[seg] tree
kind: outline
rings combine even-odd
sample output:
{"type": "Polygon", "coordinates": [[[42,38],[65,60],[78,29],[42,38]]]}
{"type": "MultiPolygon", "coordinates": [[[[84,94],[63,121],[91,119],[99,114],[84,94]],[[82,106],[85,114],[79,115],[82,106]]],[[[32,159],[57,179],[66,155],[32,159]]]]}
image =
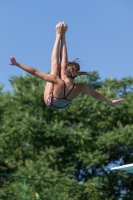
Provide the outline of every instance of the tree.
{"type": "MultiPolygon", "coordinates": [[[[43,90],[45,83],[41,80],[35,77],[28,75],[24,77],[12,77],[11,82],[13,90],[5,93],[0,92],[0,117],[1,121],[0,132],[0,163],[0,172],[8,174],[18,174],[32,178],[34,177],[41,178],[44,180],[27,180],[27,198],[32,199],[38,198],[43,199],[85,200],[89,199],[96,200],[105,199],[109,200],[116,199],[123,195],[122,199],[133,198],[132,187],[132,181],[127,175],[120,173],[111,173],[110,169],[112,165],[128,164],[132,162],[132,148],[133,144],[132,137],[132,131],[133,127],[132,123],[133,113],[132,109],[133,85],[133,78],[130,77],[119,80],[113,79],[108,79],[101,81],[97,72],[93,72],[91,78],[87,77],[78,78],[76,82],[83,82],[94,89],[111,98],[125,97],[125,101],[121,103],[117,109],[107,103],[98,101],[89,96],[83,94],[73,101],[69,108],[57,111],[47,108],[43,101],[43,90]]],[[[22,180],[18,179],[1,176],[0,195],[1,200],[5,199],[21,199],[22,195],[22,180]]]]}

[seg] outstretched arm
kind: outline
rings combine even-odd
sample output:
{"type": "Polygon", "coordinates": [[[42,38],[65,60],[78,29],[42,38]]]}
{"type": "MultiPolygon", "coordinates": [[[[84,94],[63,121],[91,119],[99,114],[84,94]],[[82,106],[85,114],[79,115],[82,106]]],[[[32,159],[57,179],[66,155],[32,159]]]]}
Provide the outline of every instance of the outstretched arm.
{"type": "Polygon", "coordinates": [[[34,68],[20,63],[16,62],[15,58],[12,56],[10,58],[10,65],[14,65],[19,67],[25,71],[31,74],[39,77],[45,80],[46,81],[56,84],[54,83],[57,83],[58,79],[58,77],[51,74],[46,74],[34,68]]]}
{"type": "Polygon", "coordinates": [[[117,107],[116,103],[117,104],[123,101],[124,99],[125,98],[121,98],[117,100],[113,100],[108,98],[101,94],[91,89],[87,86],[85,85],[83,85],[81,86],[82,90],[81,88],[82,92],[83,92],[99,100],[107,102],[111,104],[116,107],[117,107]]]}

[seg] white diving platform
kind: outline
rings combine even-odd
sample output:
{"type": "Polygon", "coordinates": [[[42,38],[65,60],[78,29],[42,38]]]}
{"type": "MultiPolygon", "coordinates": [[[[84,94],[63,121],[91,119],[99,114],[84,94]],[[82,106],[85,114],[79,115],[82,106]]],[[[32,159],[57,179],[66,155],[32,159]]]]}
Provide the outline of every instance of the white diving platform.
{"type": "Polygon", "coordinates": [[[116,172],[120,171],[128,173],[133,173],[133,164],[126,164],[128,165],[124,165],[116,167],[113,167],[112,166],[111,171],[116,171],[114,172],[118,171],[116,172]]]}

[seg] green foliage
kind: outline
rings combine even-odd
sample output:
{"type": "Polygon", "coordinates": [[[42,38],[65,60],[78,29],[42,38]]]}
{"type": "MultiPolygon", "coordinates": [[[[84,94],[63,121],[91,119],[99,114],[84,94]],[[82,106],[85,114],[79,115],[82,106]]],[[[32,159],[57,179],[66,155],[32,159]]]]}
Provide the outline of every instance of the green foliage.
{"type": "MultiPolygon", "coordinates": [[[[45,82],[35,77],[28,75],[24,77],[12,77],[10,81],[12,85],[12,91],[4,93],[0,90],[0,173],[26,176],[27,186],[26,190],[27,200],[37,199],[68,200],[98,200],[103,199],[107,200],[120,199],[133,199],[132,186],[133,182],[131,178],[125,174],[119,173],[111,173],[110,168],[115,165],[128,164],[133,162],[133,138],[132,134],[133,130],[133,126],[132,122],[133,116],[133,78],[129,77],[120,80],[112,79],[108,79],[102,82],[97,72],[92,72],[92,76],[79,77],[76,81],[82,82],[110,98],[115,99],[119,97],[124,97],[125,101],[120,104],[117,109],[107,103],[98,101],[89,96],[83,94],[73,101],[67,109],[57,111],[47,108],[43,100],[43,91],[45,86],[45,82]],[[30,180],[34,177],[44,179],[42,180],[30,180]]],[[[23,178],[5,177],[0,175],[0,200],[13,200],[24,199],[23,194],[23,178]]]]}

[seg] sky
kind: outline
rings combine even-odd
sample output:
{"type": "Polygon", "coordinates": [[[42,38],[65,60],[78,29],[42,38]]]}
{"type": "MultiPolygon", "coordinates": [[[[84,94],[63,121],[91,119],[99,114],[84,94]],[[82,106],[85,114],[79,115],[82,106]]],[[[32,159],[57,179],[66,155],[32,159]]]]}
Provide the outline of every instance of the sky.
{"type": "Polygon", "coordinates": [[[133,72],[133,0],[62,0],[19,0],[13,0],[11,1],[1,1],[0,4],[0,61],[0,84],[4,84],[4,90],[6,91],[10,90],[11,86],[9,80],[13,76],[19,76],[26,73],[21,69],[15,66],[9,66],[9,59],[11,55],[15,56],[17,61],[34,67],[35,68],[46,73],[50,72],[50,61],[51,53],[55,38],[55,27],[58,22],[65,21],[68,25],[68,30],[66,36],[69,60],[73,60],[79,58],[81,62],[81,70],[88,71],[97,70],[102,80],[110,77],[120,79],[124,77],[132,76],[133,72]]]}

